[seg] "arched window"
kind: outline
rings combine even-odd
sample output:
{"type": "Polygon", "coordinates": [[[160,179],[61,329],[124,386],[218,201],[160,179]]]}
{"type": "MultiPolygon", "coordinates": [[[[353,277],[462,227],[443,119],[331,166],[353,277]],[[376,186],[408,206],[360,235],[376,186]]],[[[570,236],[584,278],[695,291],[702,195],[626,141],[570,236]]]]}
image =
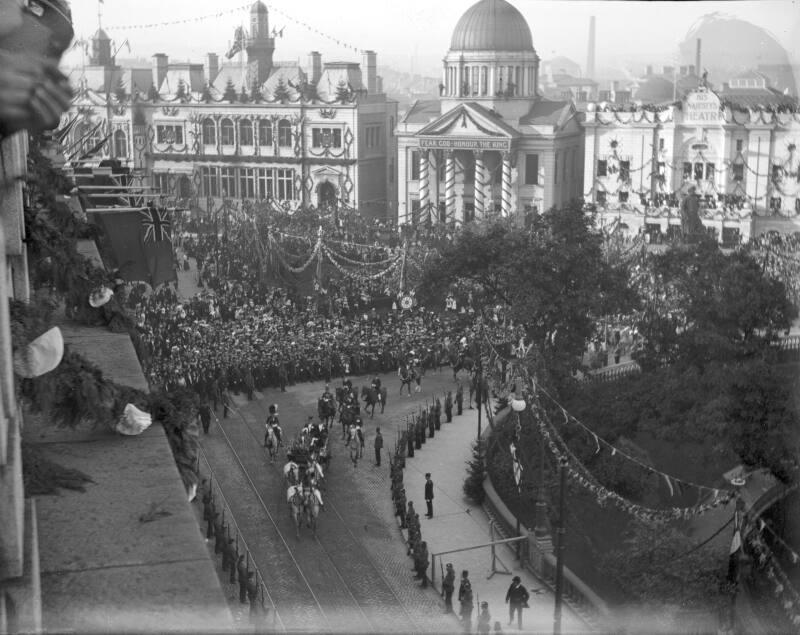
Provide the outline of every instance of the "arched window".
{"type": "Polygon", "coordinates": [[[114,134],[114,156],[117,158],[127,158],[128,154],[127,145],[127,136],[124,130],[117,130],[114,134]]]}
{"type": "Polygon", "coordinates": [[[258,121],[258,130],[259,146],[273,146],[273,137],[272,122],[268,120],[262,119],[258,121]]]}
{"type": "Polygon", "coordinates": [[[292,143],[292,127],[290,122],[285,119],[281,119],[278,125],[278,145],[282,147],[291,147],[292,143]]]}
{"type": "Polygon", "coordinates": [[[251,146],[254,144],[252,120],[247,119],[242,119],[239,123],[239,135],[240,145],[247,146],[251,146]]]}
{"type": "Polygon", "coordinates": [[[220,139],[222,145],[234,145],[235,143],[234,124],[230,119],[226,118],[220,122],[220,139]]]}
{"type": "Polygon", "coordinates": [[[216,125],[213,119],[209,118],[203,119],[202,128],[202,133],[203,143],[206,145],[216,145],[216,125]]]}
{"type": "Polygon", "coordinates": [[[481,71],[480,80],[480,93],[483,97],[487,94],[488,72],[488,66],[481,66],[480,73],[481,71]]]}

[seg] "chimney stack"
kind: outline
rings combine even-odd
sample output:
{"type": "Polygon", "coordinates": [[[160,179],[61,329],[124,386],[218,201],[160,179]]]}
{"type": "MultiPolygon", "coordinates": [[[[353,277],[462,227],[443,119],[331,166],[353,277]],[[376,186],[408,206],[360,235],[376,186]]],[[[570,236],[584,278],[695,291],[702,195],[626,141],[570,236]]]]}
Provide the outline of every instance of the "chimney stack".
{"type": "Polygon", "coordinates": [[[596,36],[596,20],[595,16],[591,16],[590,19],[589,33],[588,50],[586,73],[586,77],[589,79],[594,79],[595,73],[595,58],[596,36]]]}
{"type": "Polygon", "coordinates": [[[384,91],[383,83],[383,79],[381,76],[377,76],[376,79],[376,92],[381,95],[384,91]]]}
{"type": "Polygon", "coordinates": [[[363,67],[362,71],[366,76],[366,80],[365,85],[369,94],[375,94],[377,91],[376,81],[377,73],[377,57],[376,52],[369,50],[363,52],[363,67]]]}
{"type": "Polygon", "coordinates": [[[157,53],[152,56],[153,62],[153,78],[156,89],[159,91],[168,71],[168,55],[161,53],[157,53]]]}
{"type": "Polygon", "coordinates": [[[212,84],[219,72],[219,56],[215,53],[208,53],[207,58],[206,79],[209,84],[212,84]]]}
{"type": "Polygon", "coordinates": [[[701,40],[699,37],[696,41],[696,46],[695,67],[697,76],[701,76],[701,40]]]}
{"type": "Polygon", "coordinates": [[[322,65],[321,54],[316,51],[310,51],[308,59],[308,66],[309,84],[315,85],[319,82],[322,72],[322,65]]]}

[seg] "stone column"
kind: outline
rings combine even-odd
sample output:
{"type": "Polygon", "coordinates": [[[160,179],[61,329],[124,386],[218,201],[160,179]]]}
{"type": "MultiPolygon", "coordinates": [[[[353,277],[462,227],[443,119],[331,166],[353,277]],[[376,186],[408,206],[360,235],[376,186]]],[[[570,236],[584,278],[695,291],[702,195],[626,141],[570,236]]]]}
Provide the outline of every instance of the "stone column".
{"type": "Polygon", "coordinates": [[[501,192],[502,208],[502,214],[506,217],[511,214],[512,196],[512,179],[511,156],[511,152],[504,152],[502,156],[502,188],[501,192]]]}
{"type": "Polygon", "coordinates": [[[439,172],[440,166],[440,152],[437,150],[431,150],[428,155],[429,163],[429,174],[431,175],[430,190],[430,202],[431,200],[430,216],[432,224],[438,223],[438,206],[440,194],[439,172]]]}
{"type": "Polygon", "coordinates": [[[420,222],[425,218],[425,214],[429,214],[430,196],[430,192],[428,150],[421,148],[419,158],[419,192],[420,214],[420,222]]]}
{"type": "Polygon", "coordinates": [[[446,215],[448,220],[455,215],[455,159],[453,150],[448,150],[445,155],[445,193],[446,215]]]}
{"type": "Polygon", "coordinates": [[[473,152],[475,158],[474,165],[474,199],[475,219],[482,218],[485,212],[485,169],[483,157],[483,151],[475,150],[473,152]]]}

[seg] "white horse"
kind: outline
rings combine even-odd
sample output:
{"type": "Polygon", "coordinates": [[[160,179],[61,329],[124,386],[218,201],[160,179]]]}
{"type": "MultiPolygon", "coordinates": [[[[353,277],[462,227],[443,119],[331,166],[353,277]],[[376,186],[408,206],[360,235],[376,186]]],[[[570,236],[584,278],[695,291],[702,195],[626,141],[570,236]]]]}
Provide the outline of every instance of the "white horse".
{"type": "Polygon", "coordinates": [[[304,512],[305,504],[305,496],[302,487],[299,485],[292,485],[287,488],[287,501],[291,516],[295,524],[296,532],[296,537],[299,538],[299,530],[302,516],[304,512]]]}
{"type": "Polygon", "coordinates": [[[354,470],[357,466],[358,459],[361,457],[363,434],[355,425],[351,424],[348,430],[346,445],[349,449],[350,455],[350,459],[353,463],[354,470]]]}
{"type": "Polygon", "coordinates": [[[317,518],[319,514],[321,506],[323,506],[321,494],[318,488],[312,486],[304,490],[304,499],[306,516],[307,526],[311,528],[314,534],[316,534],[317,518]]]}
{"type": "Polygon", "coordinates": [[[316,455],[312,455],[311,461],[309,463],[307,472],[310,478],[319,483],[323,482],[325,478],[323,469],[321,465],[318,461],[316,455]]]}
{"type": "Polygon", "coordinates": [[[290,461],[285,464],[283,470],[284,478],[287,486],[297,486],[300,482],[300,471],[299,466],[295,461],[290,461]]]}
{"type": "Polygon", "coordinates": [[[276,431],[274,426],[270,425],[266,425],[265,445],[269,454],[271,462],[274,462],[279,450],[282,445],[282,439],[276,431]]]}

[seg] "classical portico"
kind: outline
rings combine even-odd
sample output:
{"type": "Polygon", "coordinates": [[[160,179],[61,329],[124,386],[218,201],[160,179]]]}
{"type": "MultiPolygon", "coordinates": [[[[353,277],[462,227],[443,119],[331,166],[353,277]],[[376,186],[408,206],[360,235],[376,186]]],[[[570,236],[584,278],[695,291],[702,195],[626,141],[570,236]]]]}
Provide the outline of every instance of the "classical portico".
{"type": "Polygon", "coordinates": [[[538,96],[539,58],[533,46],[531,31],[524,16],[506,0],[480,0],[465,12],[454,29],[449,51],[444,58],[439,100],[415,102],[395,129],[398,142],[398,223],[403,224],[442,222],[456,225],[492,214],[512,215],[533,213],[580,195],[582,158],[580,131],[571,102],[550,102],[538,96]]]}

